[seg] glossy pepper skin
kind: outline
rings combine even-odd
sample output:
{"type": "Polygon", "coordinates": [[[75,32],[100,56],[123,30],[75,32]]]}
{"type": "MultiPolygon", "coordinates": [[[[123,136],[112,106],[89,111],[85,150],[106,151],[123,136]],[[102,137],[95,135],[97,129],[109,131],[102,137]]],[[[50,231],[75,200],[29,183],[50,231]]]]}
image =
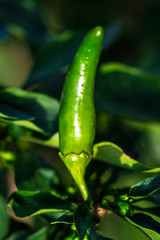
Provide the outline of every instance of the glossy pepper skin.
{"type": "Polygon", "coordinates": [[[66,165],[76,182],[81,192],[84,199],[87,200],[87,191],[84,180],[85,169],[92,157],[93,145],[95,134],[95,124],[96,118],[94,102],[94,90],[95,76],[98,62],[102,46],[103,38],[103,29],[100,27],[96,27],[89,32],[84,39],[81,44],[70,67],[67,75],[65,81],[64,87],[62,93],[60,109],[59,116],[59,131],[60,151],[59,155],[66,165]]]}

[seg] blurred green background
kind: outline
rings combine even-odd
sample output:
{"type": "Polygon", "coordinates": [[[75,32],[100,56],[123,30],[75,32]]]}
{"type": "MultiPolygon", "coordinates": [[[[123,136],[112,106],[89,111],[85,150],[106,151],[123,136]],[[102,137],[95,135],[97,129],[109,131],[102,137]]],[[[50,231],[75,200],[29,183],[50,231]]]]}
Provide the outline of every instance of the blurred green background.
{"type": "MultiPolygon", "coordinates": [[[[13,87],[32,92],[45,94],[54,98],[59,101],[66,72],[84,35],[92,28],[98,25],[104,26],[105,38],[96,78],[95,101],[97,112],[97,132],[95,142],[104,141],[111,141],[123,148],[128,155],[152,167],[158,167],[160,163],[160,69],[160,32],[159,28],[160,18],[160,0],[138,0],[132,1],[120,0],[38,0],[0,0],[0,89],[2,90],[13,87]]],[[[100,226],[103,235],[120,240],[148,239],[141,232],[121,221],[116,215],[106,217],[100,226]]],[[[18,134],[33,136],[37,139],[46,140],[57,131],[57,125],[52,126],[43,122],[37,122],[38,126],[49,134],[45,137],[40,133],[32,133],[28,131],[22,134],[20,128],[14,128],[12,123],[9,127],[1,120],[0,147],[2,151],[6,140],[10,150],[10,140],[8,136],[12,135],[12,140],[16,141],[18,134]]],[[[34,139],[33,144],[25,140],[25,136],[21,141],[22,148],[36,152],[53,164],[52,158],[58,159],[57,150],[44,146],[39,145],[34,139]]],[[[0,171],[0,193],[6,198],[15,187],[12,183],[13,175],[6,169],[0,171]],[[4,178],[7,183],[3,186],[4,178]]],[[[13,96],[6,98],[1,94],[1,103],[10,105],[16,110],[32,115],[22,103],[24,99],[19,99],[18,103],[12,103],[13,96]]],[[[141,175],[130,174],[126,177],[122,171],[121,178],[117,185],[127,187],[142,179],[141,175]]],[[[54,165],[57,169],[63,167],[59,160],[54,160],[54,165]]],[[[2,112],[7,114],[7,108],[0,106],[2,112]]],[[[43,119],[43,112],[38,111],[37,116],[43,119]]],[[[18,94],[18,90],[15,89],[12,94],[18,94]]],[[[15,223],[17,229],[22,223],[15,223]]]]}

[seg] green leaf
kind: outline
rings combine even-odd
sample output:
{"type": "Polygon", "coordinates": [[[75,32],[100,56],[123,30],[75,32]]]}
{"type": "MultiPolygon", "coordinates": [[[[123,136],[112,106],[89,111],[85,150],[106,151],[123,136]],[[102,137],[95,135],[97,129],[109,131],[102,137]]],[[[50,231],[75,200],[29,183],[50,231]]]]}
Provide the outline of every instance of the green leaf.
{"type": "Polygon", "coordinates": [[[146,208],[136,206],[136,208],[134,205],[135,209],[136,209],[142,212],[146,213],[150,213],[152,215],[160,217],[160,207],[159,206],[155,207],[146,207],[148,208],[144,207],[146,208]]]}
{"type": "Polygon", "coordinates": [[[7,206],[4,198],[0,195],[0,240],[4,238],[8,232],[9,228],[9,218],[7,212],[7,206]]]}
{"type": "Polygon", "coordinates": [[[22,240],[22,239],[26,240],[26,239],[29,234],[30,233],[24,230],[22,230],[17,232],[16,232],[12,234],[7,238],[4,240],[22,240]]]}
{"type": "Polygon", "coordinates": [[[113,143],[109,142],[102,142],[95,144],[93,147],[93,159],[99,160],[108,164],[114,165],[114,166],[130,170],[139,171],[140,171],[148,175],[150,174],[153,175],[159,175],[160,171],[160,168],[152,168],[145,165],[137,161],[126,154],[124,152],[120,147],[113,143]]]}
{"type": "Polygon", "coordinates": [[[132,218],[125,217],[125,220],[134,226],[139,229],[149,237],[149,239],[154,240],[160,240],[160,224],[152,218],[146,214],[138,213],[139,214],[135,214],[132,218]]]}
{"type": "Polygon", "coordinates": [[[0,151],[0,169],[6,168],[10,170],[13,170],[14,166],[14,164],[16,157],[15,153],[11,151],[0,151]]]}
{"type": "MultiPolygon", "coordinates": [[[[26,190],[30,191],[41,190],[54,190],[56,191],[60,187],[62,188],[59,177],[57,173],[50,164],[45,161],[44,159],[37,155],[29,153],[25,153],[17,157],[15,164],[15,178],[16,184],[19,190],[26,190]]],[[[58,192],[57,191],[57,196],[58,196],[58,192]]]]}
{"type": "Polygon", "coordinates": [[[44,227],[42,228],[36,232],[27,237],[26,240],[48,240],[48,234],[49,232],[48,227],[44,227]]]}
{"type": "Polygon", "coordinates": [[[128,66],[124,64],[111,62],[112,63],[106,63],[100,66],[99,71],[97,75],[97,83],[95,89],[95,93],[97,108],[111,113],[143,120],[160,121],[160,115],[159,111],[160,105],[160,75],[150,74],[139,69],[134,67],[128,66]]]}
{"type": "Polygon", "coordinates": [[[73,214],[71,213],[68,213],[64,214],[61,216],[56,220],[50,223],[53,224],[61,223],[66,224],[73,224],[74,222],[73,218],[73,214]]]}
{"type": "Polygon", "coordinates": [[[48,227],[44,227],[34,233],[30,233],[30,231],[28,231],[22,230],[12,234],[6,239],[4,240],[23,240],[21,239],[28,240],[47,240],[48,238],[48,227]]]}
{"type": "Polygon", "coordinates": [[[91,215],[88,207],[84,205],[80,204],[79,205],[75,210],[74,215],[74,220],[76,228],[77,231],[79,235],[79,239],[82,240],[83,240],[87,232],[91,227],[92,222],[91,221],[91,215]]]}
{"type": "Polygon", "coordinates": [[[59,108],[59,102],[56,100],[44,94],[25,91],[17,88],[7,88],[7,89],[0,91],[1,104],[0,105],[0,120],[9,123],[13,123],[26,128],[40,132],[44,134],[52,134],[57,128],[57,119],[59,108]]]}
{"type": "Polygon", "coordinates": [[[156,176],[156,177],[147,178],[140,182],[134,185],[130,188],[129,193],[131,198],[136,200],[137,199],[146,198],[155,192],[160,189],[160,176],[156,176]]]}
{"type": "Polygon", "coordinates": [[[56,148],[59,148],[59,133],[57,132],[53,134],[50,138],[46,140],[38,138],[37,138],[30,136],[24,136],[21,138],[25,141],[28,141],[29,142],[38,144],[44,146],[56,148]]]}
{"type": "Polygon", "coordinates": [[[18,191],[14,193],[13,193],[10,198],[10,202],[13,211],[17,217],[24,218],[30,216],[32,216],[47,213],[62,213],[62,214],[70,211],[71,209],[71,203],[66,200],[64,200],[53,195],[52,196],[52,192],[41,192],[35,191],[37,192],[25,191],[18,191]]]}
{"type": "MultiPolygon", "coordinates": [[[[96,240],[113,240],[113,239],[101,236],[101,235],[96,234],[95,239],[96,240]]],[[[94,238],[92,239],[94,240],[94,238]]]]}
{"type": "Polygon", "coordinates": [[[44,81],[49,78],[52,77],[52,81],[54,86],[54,82],[57,79],[53,77],[56,73],[61,71],[64,67],[68,66],[71,62],[82,39],[83,39],[84,33],[81,33],[77,31],[68,31],[61,34],[56,35],[53,40],[40,51],[36,59],[35,64],[30,75],[26,84],[25,87],[29,85],[34,84],[38,82],[43,80],[44,81]]]}
{"type": "Polygon", "coordinates": [[[92,226],[89,237],[89,240],[114,240],[106,237],[104,237],[96,233],[96,230],[94,226],[92,226]]]}
{"type": "Polygon", "coordinates": [[[122,25],[121,27],[121,22],[117,20],[116,20],[114,21],[113,21],[108,25],[105,27],[104,28],[104,36],[103,47],[102,51],[107,48],[110,47],[117,38],[118,34],[119,35],[122,25]]]}
{"type": "Polygon", "coordinates": [[[114,144],[110,142],[102,142],[94,145],[93,149],[94,155],[93,153],[93,158],[97,160],[100,160],[107,163],[112,165],[130,170],[143,170],[148,168],[146,167],[137,161],[125,154],[121,148],[114,144]]]}
{"type": "Polygon", "coordinates": [[[17,1],[3,0],[0,3],[0,10],[1,18],[7,22],[7,25],[9,29],[12,33],[16,35],[18,30],[18,36],[21,34],[23,36],[27,35],[33,41],[39,44],[41,44],[45,42],[45,38],[44,33],[45,35],[45,29],[39,14],[36,10],[36,14],[35,14],[34,10],[30,11],[22,6],[24,5],[18,3],[17,1]]]}
{"type": "MultiPolygon", "coordinates": [[[[36,59],[35,64],[33,68],[25,86],[31,85],[37,83],[41,81],[46,81],[46,79],[50,81],[52,81],[52,85],[54,86],[54,82],[57,86],[57,78],[56,74],[59,73],[64,72],[70,64],[71,63],[80,44],[82,40],[86,34],[86,30],[82,32],[78,30],[75,31],[67,31],[60,34],[57,34],[50,43],[45,46],[39,53],[36,59]]],[[[121,26],[119,21],[114,21],[105,28],[104,29],[104,39],[103,48],[105,49],[110,46],[117,36],[120,31],[121,26]]]]}
{"type": "Polygon", "coordinates": [[[10,34],[6,26],[4,25],[6,24],[2,25],[1,23],[0,30],[0,39],[4,39],[10,36],[10,34]]]}

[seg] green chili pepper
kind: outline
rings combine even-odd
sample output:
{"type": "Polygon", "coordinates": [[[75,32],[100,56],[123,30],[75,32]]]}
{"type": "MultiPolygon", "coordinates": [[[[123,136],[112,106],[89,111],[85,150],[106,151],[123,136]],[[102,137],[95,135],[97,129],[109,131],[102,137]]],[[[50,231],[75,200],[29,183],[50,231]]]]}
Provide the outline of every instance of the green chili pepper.
{"type": "Polygon", "coordinates": [[[86,167],[90,161],[92,157],[93,145],[95,134],[95,118],[96,120],[94,101],[94,86],[96,70],[102,46],[103,38],[103,29],[100,27],[96,27],[88,33],[81,44],[69,69],[65,82],[62,94],[61,101],[59,116],[59,131],[60,151],[59,155],[69,170],[77,184],[81,192],[84,199],[87,200],[88,196],[88,192],[85,184],[84,177],[86,167]]]}

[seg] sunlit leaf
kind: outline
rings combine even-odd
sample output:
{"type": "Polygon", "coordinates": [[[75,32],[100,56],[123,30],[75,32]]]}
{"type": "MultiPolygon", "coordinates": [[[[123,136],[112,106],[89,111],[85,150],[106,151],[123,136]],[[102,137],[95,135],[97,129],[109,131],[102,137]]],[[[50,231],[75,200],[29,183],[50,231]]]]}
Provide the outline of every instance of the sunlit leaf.
{"type": "Polygon", "coordinates": [[[130,170],[141,170],[146,169],[146,167],[142,165],[142,164],[125,154],[121,148],[114,144],[110,142],[102,142],[94,145],[93,149],[94,155],[93,153],[93,158],[97,160],[100,160],[109,164],[124,168],[130,170]]]}
{"type": "Polygon", "coordinates": [[[113,143],[109,142],[102,142],[95,144],[93,147],[93,157],[94,159],[102,161],[108,164],[110,164],[114,166],[130,170],[133,170],[140,171],[147,174],[147,175],[151,174],[152,175],[159,175],[160,171],[160,168],[152,168],[141,163],[132,158],[126,154],[124,152],[120,147],[113,143]]]}

